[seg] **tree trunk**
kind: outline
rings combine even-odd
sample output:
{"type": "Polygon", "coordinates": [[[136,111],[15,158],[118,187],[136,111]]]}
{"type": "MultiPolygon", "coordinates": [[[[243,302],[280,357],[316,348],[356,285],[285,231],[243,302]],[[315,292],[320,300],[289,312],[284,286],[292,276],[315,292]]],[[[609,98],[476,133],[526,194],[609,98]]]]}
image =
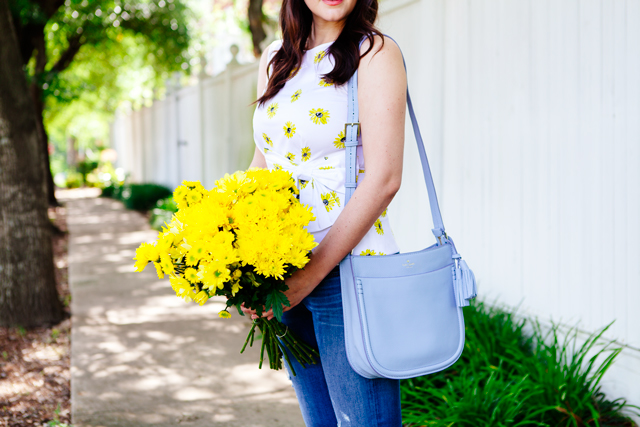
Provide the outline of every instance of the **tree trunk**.
{"type": "Polygon", "coordinates": [[[56,290],[50,224],[47,213],[47,197],[44,186],[43,154],[34,107],[27,86],[7,0],[0,0],[0,91],[0,325],[6,326],[19,325],[26,327],[57,323],[62,320],[64,313],[56,290]]]}
{"type": "Polygon", "coordinates": [[[262,10],[263,0],[249,0],[248,11],[249,26],[250,28],[254,50],[254,55],[256,58],[260,58],[262,51],[260,44],[266,37],[266,34],[263,25],[263,19],[264,15],[262,10]]]}
{"type": "Polygon", "coordinates": [[[44,171],[43,180],[49,206],[60,206],[55,196],[55,188],[50,166],[49,147],[49,142],[44,123],[44,101],[39,77],[44,73],[47,62],[46,45],[44,31],[44,25],[32,26],[30,35],[32,45],[36,49],[35,76],[29,88],[35,111],[37,123],[37,130],[39,134],[40,148],[42,151],[42,167],[44,171]]]}

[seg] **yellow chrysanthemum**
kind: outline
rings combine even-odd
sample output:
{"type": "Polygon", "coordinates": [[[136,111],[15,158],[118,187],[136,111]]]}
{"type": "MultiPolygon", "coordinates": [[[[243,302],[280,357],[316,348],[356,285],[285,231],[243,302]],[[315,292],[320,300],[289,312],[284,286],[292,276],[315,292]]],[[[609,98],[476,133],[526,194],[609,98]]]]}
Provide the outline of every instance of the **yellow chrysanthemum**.
{"type": "Polygon", "coordinates": [[[283,128],[285,135],[287,138],[291,138],[295,133],[296,131],[296,127],[293,123],[289,121],[290,122],[286,122],[285,126],[283,128]]]}
{"type": "Polygon", "coordinates": [[[297,101],[300,97],[301,93],[301,89],[296,90],[291,96],[291,102],[293,102],[297,101]]]}
{"type": "MultiPolygon", "coordinates": [[[[267,278],[284,279],[288,267],[303,268],[309,260],[308,255],[317,244],[313,236],[304,228],[315,219],[310,207],[300,204],[295,195],[300,193],[289,171],[253,168],[243,172],[238,172],[218,180],[213,190],[207,191],[196,181],[186,181],[174,192],[181,200],[179,210],[158,234],[156,242],[141,244],[136,253],[136,270],[141,270],[150,262],[154,262],[159,278],[169,273],[171,286],[179,297],[203,305],[212,295],[235,296],[242,288],[241,281],[258,286],[267,278]],[[244,277],[241,267],[250,266],[256,277],[244,277]]],[[[327,196],[333,205],[340,204],[336,192],[329,192],[327,196]]],[[[289,162],[294,159],[293,153],[289,153],[289,162]]]]}
{"type": "Polygon", "coordinates": [[[209,299],[209,297],[208,293],[204,291],[201,291],[197,293],[193,299],[197,303],[201,306],[209,299]]]}
{"type": "Polygon", "coordinates": [[[199,280],[197,273],[197,270],[193,268],[186,268],[184,274],[184,278],[190,282],[191,283],[197,283],[199,280]]]}
{"type": "Polygon", "coordinates": [[[189,282],[183,278],[176,276],[170,276],[170,283],[177,296],[182,298],[187,302],[192,300],[196,295],[196,293],[189,282]]]}
{"type": "Polygon", "coordinates": [[[173,197],[174,201],[179,209],[186,207],[186,197],[189,191],[190,190],[186,187],[184,186],[180,186],[175,189],[173,193],[173,197]]]}
{"type": "Polygon", "coordinates": [[[276,102],[272,103],[267,107],[267,115],[269,118],[273,118],[275,115],[277,111],[278,107],[278,103],[276,102]]]}
{"type": "Polygon", "coordinates": [[[159,261],[160,255],[156,246],[150,243],[142,243],[136,250],[136,255],[133,259],[137,261],[134,266],[135,270],[139,272],[143,270],[149,262],[155,262],[159,261]]]}
{"type": "Polygon", "coordinates": [[[220,318],[224,318],[226,319],[231,318],[231,314],[226,310],[223,310],[219,312],[219,316],[220,318]]]}
{"type": "Polygon", "coordinates": [[[336,138],[333,143],[336,148],[341,149],[345,148],[345,145],[346,137],[343,129],[336,138]]]}
{"type": "Polygon", "coordinates": [[[309,114],[311,119],[314,124],[327,124],[328,119],[330,118],[330,114],[328,110],[325,110],[321,108],[316,108],[318,109],[314,109],[310,110],[309,114]]]}
{"type": "Polygon", "coordinates": [[[164,277],[164,273],[163,273],[161,264],[157,262],[154,262],[154,266],[155,266],[158,277],[158,278],[163,279],[164,277]]]}
{"type": "Polygon", "coordinates": [[[302,150],[301,159],[302,161],[306,161],[310,159],[311,155],[311,151],[309,147],[303,147],[302,150]]]}
{"type": "Polygon", "coordinates": [[[242,289],[242,286],[241,286],[239,281],[236,281],[232,283],[232,287],[231,290],[232,296],[235,296],[237,292],[241,289],[242,289]]]}
{"type": "Polygon", "coordinates": [[[161,260],[160,264],[162,269],[165,274],[170,274],[174,273],[174,266],[171,257],[168,253],[165,253],[161,255],[161,260]]]}

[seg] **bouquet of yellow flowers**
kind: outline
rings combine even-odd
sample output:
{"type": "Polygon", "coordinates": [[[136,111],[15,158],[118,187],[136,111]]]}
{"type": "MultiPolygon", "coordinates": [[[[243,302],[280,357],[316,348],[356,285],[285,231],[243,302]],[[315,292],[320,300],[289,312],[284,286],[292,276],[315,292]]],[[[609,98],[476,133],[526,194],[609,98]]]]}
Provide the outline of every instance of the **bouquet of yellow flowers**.
{"type": "Polygon", "coordinates": [[[304,227],[314,220],[311,208],[301,204],[297,198],[298,190],[290,174],[285,171],[253,168],[244,172],[240,171],[218,180],[212,190],[208,191],[197,181],[193,182],[184,181],[174,192],[174,200],[178,208],[169,224],[165,224],[154,243],[141,243],[134,258],[136,271],[142,271],[149,262],[153,262],[161,279],[166,274],[176,295],[186,301],[194,301],[201,305],[214,295],[227,297],[226,308],[218,314],[223,318],[230,318],[229,307],[235,306],[242,316],[241,305],[257,311],[258,316],[272,308],[275,319],[269,321],[262,317],[254,321],[241,352],[245,350],[248,342],[252,346],[257,326],[262,336],[260,369],[266,349],[271,369],[282,369],[282,355],[295,375],[285,348],[289,349],[299,363],[316,363],[317,351],[297,338],[280,322],[284,306],[289,306],[289,301],[284,293],[288,288],[284,280],[307,264],[310,251],[317,245],[313,237],[304,227]]]}

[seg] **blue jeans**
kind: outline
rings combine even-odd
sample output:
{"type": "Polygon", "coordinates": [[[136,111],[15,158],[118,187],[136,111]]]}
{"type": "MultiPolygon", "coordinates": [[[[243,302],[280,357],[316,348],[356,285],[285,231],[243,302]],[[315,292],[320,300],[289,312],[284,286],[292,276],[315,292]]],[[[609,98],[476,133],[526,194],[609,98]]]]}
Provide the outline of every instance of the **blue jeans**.
{"type": "Polygon", "coordinates": [[[370,427],[378,426],[393,427],[401,427],[400,381],[387,379],[366,379],[355,372],[350,366],[346,356],[339,268],[335,268],[299,305],[284,313],[282,322],[306,342],[319,350],[320,358],[317,364],[303,367],[289,354],[290,359],[297,376],[290,375],[306,426],[311,427],[347,426],[370,427]]]}

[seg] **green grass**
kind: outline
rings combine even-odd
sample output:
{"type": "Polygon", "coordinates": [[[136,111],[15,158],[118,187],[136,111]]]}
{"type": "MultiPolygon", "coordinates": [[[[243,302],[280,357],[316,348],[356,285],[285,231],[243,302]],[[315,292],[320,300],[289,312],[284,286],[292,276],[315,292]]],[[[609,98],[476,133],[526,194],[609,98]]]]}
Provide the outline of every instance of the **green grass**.
{"type": "Polygon", "coordinates": [[[581,345],[575,327],[563,334],[554,323],[546,333],[539,323],[526,320],[517,320],[514,314],[475,301],[470,307],[464,309],[466,338],[465,348],[460,359],[448,369],[431,375],[402,381],[401,386],[403,409],[403,420],[406,426],[483,426],[500,427],[533,426],[564,427],[631,427],[636,425],[624,413],[640,409],[622,399],[610,400],[600,390],[600,381],[622,349],[614,348],[609,344],[600,344],[602,335],[612,324],[591,335],[581,345]],[[529,334],[525,331],[528,321],[534,332],[529,334]]]}

